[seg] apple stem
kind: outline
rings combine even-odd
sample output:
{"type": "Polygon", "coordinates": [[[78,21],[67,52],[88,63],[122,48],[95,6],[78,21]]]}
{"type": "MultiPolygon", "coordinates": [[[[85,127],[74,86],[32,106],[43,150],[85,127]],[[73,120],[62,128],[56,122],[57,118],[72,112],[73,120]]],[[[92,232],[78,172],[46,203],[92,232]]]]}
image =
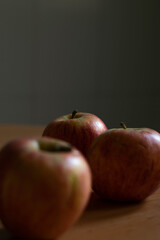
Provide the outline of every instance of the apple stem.
{"type": "Polygon", "coordinates": [[[72,120],[75,116],[77,112],[75,109],[72,113],[72,116],[71,118],[72,120]]]}
{"type": "Polygon", "coordinates": [[[123,129],[127,129],[126,125],[122,122],[119,124],[121,125],[123,129]]]}

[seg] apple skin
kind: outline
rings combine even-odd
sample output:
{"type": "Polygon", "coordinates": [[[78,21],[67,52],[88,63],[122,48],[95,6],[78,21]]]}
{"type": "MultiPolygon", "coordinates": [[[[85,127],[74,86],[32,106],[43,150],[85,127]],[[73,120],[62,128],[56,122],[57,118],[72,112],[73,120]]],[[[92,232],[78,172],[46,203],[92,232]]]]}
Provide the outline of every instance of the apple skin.
{"type": "Polygon", "coordinates": [[[102,198],[114,201],[125,202],[129,202],[142,201],[150,195],[159,187],[160,183],[160,134],[154,130],[148,128],[134,129],[129,128],[125,129],[122,128],[118,129],[111,129],[100,135],[93,143],[90,148],[88,155],[88,161],[91,167],[93,186],[93,190],[102,198]]]}
{"type": "Polygon", "coordinates": [[[74,117],[72,117],[74,113],[62,116],[54,120],[46,126],[42,135],[42,136],[46,136],[48,137],[61,139],[70,143],[73,145],[83,153],[86,158],[87,154],[89,148],[91,144],[95,139],[98,136],[108,129],[107,128],[103,121],[98,117],[95,115],[90,113],[86,113],[78,112],[75,111],[75,113],[74,117]]]}
{"type": "Polygon", "coordinates": [[[58,237],[77,221],[83,212],[89,198],[91,190],[91,176],[90,169],[83,155],[78,150],[67,143],[56,139],[44,138],[29,138],[13,140],[3,147],[0,153],[0,217],[6,229],[15,236],[27,239],[54,239],[58,237]]]}

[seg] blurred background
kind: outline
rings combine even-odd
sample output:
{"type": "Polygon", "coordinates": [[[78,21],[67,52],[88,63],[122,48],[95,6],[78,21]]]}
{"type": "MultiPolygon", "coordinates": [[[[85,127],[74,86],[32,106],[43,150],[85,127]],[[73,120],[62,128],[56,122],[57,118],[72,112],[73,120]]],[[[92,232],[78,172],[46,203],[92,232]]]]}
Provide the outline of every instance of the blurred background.
{"type": "Polygon", "coordinates": [[[159,111],[160,101],[160,39],[159,35],[160,29],[160,8],[158,0],[154,1],[101,0],[0,0],[0,123],[29,124],[47,124],[52,120],[62,115],[70,113],[75,109],[84,112],[90,112],[99,116],[106,124],[108,128],[119,127],[122,120],[129,127],[149,127],[160,131],[160,115],[159,111]]]}

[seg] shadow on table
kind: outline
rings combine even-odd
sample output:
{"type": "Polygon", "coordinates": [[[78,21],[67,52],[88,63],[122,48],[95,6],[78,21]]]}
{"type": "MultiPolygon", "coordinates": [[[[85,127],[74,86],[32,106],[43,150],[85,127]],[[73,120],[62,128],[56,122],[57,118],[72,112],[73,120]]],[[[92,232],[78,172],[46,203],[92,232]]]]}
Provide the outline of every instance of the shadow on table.
{"type": "MultiPolygon", "coordinates": [[[[26,239],[18,238],[13,236],[7,232],[8,231],[4,229],[0,229],[0,240],[28,240],[26,239]]],[[[36,239],[39,240],[47,240],[45,239],[36,239]]],[[[33,239],[31,240],[36,240],[34,239],[33,239]]]]}
{"type": "Polygon", "coordinates": [[[109,201],[102,199],[93,192],[92,191],[91,196],[88,205],[85,211],[82,216],[78,222],[78,224],[83,224],[91,222],[98,221],[105,219],[109,219],[113,218],[122,217],[125,215],[129,215],[138,211],[144,206],[145,202],[145,201],[133,203],[120,203],[109,201]]]}
{"type": "Polygon", "coordinates": [[[12,236],[9,232],[8,234],[7,230],[3,229],[0,229],[0,240],[27,240],[25,239],[19,238],[12,236]]]}
{"type": "MultiPolygon", "coordinates": [[[[88,205],[81,217],[77,223],[78,225],[82,224],[86,224],[103,220],[107,220],[115,218],[120,218],[126,216],[128,216],[137,212],[145,205],[145,201],[141,202],[133,203],[120,203],[108,201],[104,200],[99,197],[93,192],[92,191],[91,196],[88,205]]],[[[0,240],[23,240],[25,239],[16,238],[12,236],[4,229],[0,229],[0,240]]]]}
{"type": "Polygon", "coordinates": [[[13,240],[13,239],[9,233],[4,229],[0,229],[0,240],[13,240]]]}

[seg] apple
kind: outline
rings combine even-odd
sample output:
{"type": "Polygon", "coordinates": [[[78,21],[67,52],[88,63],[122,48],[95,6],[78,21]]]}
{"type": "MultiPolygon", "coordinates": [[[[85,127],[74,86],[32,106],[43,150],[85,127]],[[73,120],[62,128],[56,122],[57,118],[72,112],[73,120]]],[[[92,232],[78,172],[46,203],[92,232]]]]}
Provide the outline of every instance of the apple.
{"type": "Polygon", "coordinates": [[[66,141],[72,144],[84,154],[84,156],[87,156],[87,152],[91,144],[97,136],[107,130],[107,128],[103,121],[100,118],[93,114],[89,113],[84,113],[75,111],[74,110],[72,114],[65,115],[58,118],[54,120],[46,126],[42,135],[42,136],[46,136],[48,137],[61,139],[66,141]]]}
{"type": "Polygon", "coordinates": [[[27,239],[54,239],[58,237],[77,221],[83,212],[89,198],[91,190],[91,176],[90,169],[83,155],[75,148],[68,143],[60,140],[40,137],[42,138],[26,138],[14,140],[5,145],[0,152],[0,217],[6,229],[15,236],[27,239]]]}
{"type": "Polygon", "coordinates": [[[100,135],[96,139],[92,144],[88,153],[88,160],[91,169],[93,181],[93,190],[101,197],[108,200],[126,202],[142,201],[154,192],[160,186],[160,134],[155,130],[147,128],[128,128],[122,123],[123,128],[115,129],[111,129],[100,135]]]}

